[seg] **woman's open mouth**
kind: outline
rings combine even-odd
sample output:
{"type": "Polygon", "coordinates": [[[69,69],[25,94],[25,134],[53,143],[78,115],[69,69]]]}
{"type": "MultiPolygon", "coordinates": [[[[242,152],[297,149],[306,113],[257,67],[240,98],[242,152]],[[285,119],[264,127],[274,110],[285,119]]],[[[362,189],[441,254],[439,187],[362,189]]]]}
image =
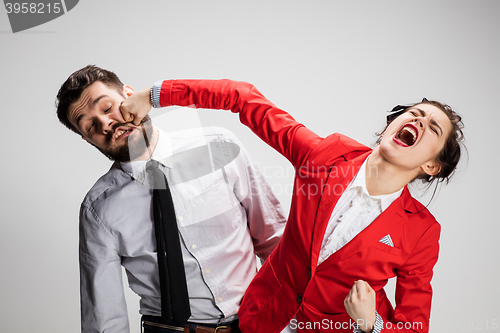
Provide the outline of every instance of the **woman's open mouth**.
{"type": "Polygon", "coordinates": [[[393,140],[398,144],[404,147],[409,147],[413,145],[416,141],[418,137],[418,130],[414,125],[410,124],[406,124],[394,135],[393,140]]]}

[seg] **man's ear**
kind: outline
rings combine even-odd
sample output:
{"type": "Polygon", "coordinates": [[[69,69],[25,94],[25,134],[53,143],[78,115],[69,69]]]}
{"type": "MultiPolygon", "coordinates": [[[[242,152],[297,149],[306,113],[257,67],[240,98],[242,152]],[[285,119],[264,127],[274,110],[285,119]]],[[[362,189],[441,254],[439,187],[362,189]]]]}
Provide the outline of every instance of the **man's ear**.
{"type": "Polygon", "coordinates": [[[421,170],[428,175],[433,176],[439,173],[441,169],[441,165],[435,161],[428,161],[420,166],[421,170]]]}
{"type": "Polygon", "coordinates": [[[134,90],[131,86],[127,85],[124,85],[123,88],[123,92],[126,97],[130,97],[134,92],[134,90]]]}

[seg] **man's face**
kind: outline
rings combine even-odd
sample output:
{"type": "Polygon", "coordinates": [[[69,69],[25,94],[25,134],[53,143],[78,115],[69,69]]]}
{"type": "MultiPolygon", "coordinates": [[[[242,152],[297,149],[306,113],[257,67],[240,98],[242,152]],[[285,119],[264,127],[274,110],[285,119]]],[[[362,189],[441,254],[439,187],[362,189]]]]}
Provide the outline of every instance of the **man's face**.
{"type": "Polygon", "coordinates": [[[116,161],[125,162],[136,159],[140,156],[147,150],[153,129],[149,117],[145,117],[139,126],[136,126],[131,123],[126,123],[120,111],[120,106],[123,100],[133,94],[133,89],[125,85],[120,93],[115,87],[110,87],[101,82],[97,81],[85,89],[78,100],[71,105],[68,111],[68,119],[78,130],[84,139],[93,145],[109,158],[116,161]]]}

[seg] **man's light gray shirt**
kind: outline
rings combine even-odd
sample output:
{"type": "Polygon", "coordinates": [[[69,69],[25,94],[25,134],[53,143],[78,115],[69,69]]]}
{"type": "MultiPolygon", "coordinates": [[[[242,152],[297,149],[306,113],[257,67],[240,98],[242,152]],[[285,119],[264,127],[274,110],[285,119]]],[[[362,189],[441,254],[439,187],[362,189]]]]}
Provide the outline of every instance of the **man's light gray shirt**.
{"type": "MultiPolygon", "coordinates": [[[[190,321],[212,323],[235,317],[244,292],[257,271],[255,254],[264,260],[272,251],[281,237],[286,220],[280,204],[261,174],[233,134],[221,128],[205,128],[166,134],[160,131],[159,139],[152,158],[160,162],[171,189],[181,240],[192,313],[190,321]]],[[[114,163],[109,172],[99,179],[84,199],[80,213],[80,259],[82,332],[129,332],[128,320],[121,275],[121,265],[126,269],[130,288],[140,296],[140,314],[160,316],[160,295],[152,207],[152,175],[145,171],[146,160],[126,163],[114,163]]]]}

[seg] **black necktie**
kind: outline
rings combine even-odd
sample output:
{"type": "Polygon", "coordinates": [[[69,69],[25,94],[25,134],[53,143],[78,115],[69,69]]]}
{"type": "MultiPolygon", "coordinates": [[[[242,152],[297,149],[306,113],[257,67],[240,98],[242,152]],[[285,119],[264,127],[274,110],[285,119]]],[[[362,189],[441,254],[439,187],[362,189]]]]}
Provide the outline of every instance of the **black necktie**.
{"type": "Polygon", "coordinates": [[[184,326],[191,314],[190,309],[185,273],[176,218],[172,199],[168,184],[164,174],[159,168],[159,162],[152,160],[147,163],[147,170],[152,172],[154,178],[153,203],[154,220],[157,248],[158,263],[160,276],[161,304],[162,319],[167,324],[172,323],[180,326],[184,326]]]}

